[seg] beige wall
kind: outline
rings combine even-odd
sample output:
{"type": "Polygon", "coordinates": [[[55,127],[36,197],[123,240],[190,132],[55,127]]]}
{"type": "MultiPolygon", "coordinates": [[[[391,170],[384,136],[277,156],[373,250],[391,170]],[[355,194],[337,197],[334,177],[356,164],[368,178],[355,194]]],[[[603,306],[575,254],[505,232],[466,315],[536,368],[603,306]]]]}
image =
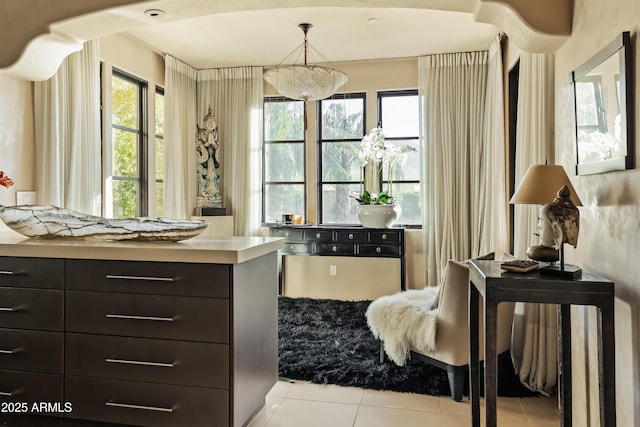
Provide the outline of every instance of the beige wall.
{"type": "MultiPolygon", "coordinates": [[[[575,153],[569,73],[610,42],[622,31],[631,30],[633,51],[638,51],[637,35],[640,28],[640,2],[636,0],[576,0],[572,35],[556,54],[556,132],[555,161],[565,167],[584,205],[580,210],[581,218],[580,234],[577,249],[567,248],[567,261],[616,281],[616,373],[618,426],[640,426],[640,377],[639,373],[640,331],[639,305],[640,301],[640,203],[640,169],[579,177],[575,176],[575,153]]],[[[585,426],[599,426],[596,350],[596,311],[575,306],[572,310],[573,378],[573,402],[574,425],[585,426]]],[[[640,109],[637,102],[640,98],[640,55],[634,53],[636,71],[631,79],[635,86],[635,122],[640,125],[640,109]]],[[[640,126],[636,126],[635,137],[637,154],[639,133],[640,126]]]]}
{"type": "MultiPolygon", "coordinates": [[[[0,187],[0,205],[15,205],[16,201],[15,196],[15,191],[27,191],[34,190],[35,180],[35,149],[33,119],[33,83],[26,81],[0,76],[0,122],[0,169],[13,179],[15,183],[11,188],[7,189],[0,187]]],[[[0,220],[0,231],[9,230],[0,220]]]]}

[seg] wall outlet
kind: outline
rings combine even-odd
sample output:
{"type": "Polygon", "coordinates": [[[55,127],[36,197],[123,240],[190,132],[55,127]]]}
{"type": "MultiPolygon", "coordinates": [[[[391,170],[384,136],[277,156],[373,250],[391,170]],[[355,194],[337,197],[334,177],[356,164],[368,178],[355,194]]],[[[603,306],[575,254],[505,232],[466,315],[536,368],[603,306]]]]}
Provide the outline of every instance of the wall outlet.
{"type": "Polygon", "coordinates": [[[336,265],[330,265],[329,272],[330,276],[336,276],[337,274],[337,270],[336,265]]]}

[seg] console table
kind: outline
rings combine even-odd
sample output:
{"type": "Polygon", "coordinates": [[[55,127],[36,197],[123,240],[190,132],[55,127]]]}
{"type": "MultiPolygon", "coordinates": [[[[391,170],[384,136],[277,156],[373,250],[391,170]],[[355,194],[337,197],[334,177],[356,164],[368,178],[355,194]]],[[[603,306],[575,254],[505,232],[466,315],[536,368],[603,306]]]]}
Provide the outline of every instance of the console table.
{"type": "MultiPolygon", "coordinates": [[[[295,269],[299,271],[315,270],[312,278],[310,274],[305,274],[305,280],[329,281],[336,273],[334,264],[338,263],[348,257],[352,262],[356,262],[359,268],[347,273],[339,265],[337,275],[350,274],[349,283],[358,275],[360,281],[367,280],[362,277],[368,270],[379,269],[381,273],[390,270],[398,271],[398,275],[390,280],[395,283],[375,292],[393,293],[406,289],[405,234],[403,228],[375,229],[359,227],[305,226],[279,225],[270,227],[270,236],[285,238],[284,247],[280,251],[283,261],[283,271],[295,269]],[[330,266],[325,273],[325,263],[330,266]],[[300,256],[317,258],[316,259],[302,258],[300,256]],[[286,260],[291,256],[296,259],[286,260]],[[326,257],[321,260],[316,257],[326,257]]],[[[336,286],[336,292],[349,295],[342,284],[336,286]]],[[[362,299],[369,299],[381,296],[369,293],[362,299]]],[[[311,293],[310,297],[323,297],[326,295],[311,293]]],[[[287,287],[283,280],[281,280],[281,290],[287,287]]],[[[372,277],[371,282],[375,281],[378,277],[372,277]]]]}
{"type": "Polygon", "coordinates": [[[558,323],[559,327],[558,364],[560,376],[559,390],[562,426],[572,426],[571,381],[571,305],[590,305],[598,307],[598,348],[600,400],[600,425],[604,427],[616,426],[615,372],[614,283],[603,278],[583,271],[581,278],[567,279],[545,275],[535,271],[524,274],[506,272],[500,268],[500,262],[472,260],[470,264],[469,278],[470,380],[470,391],[473,427],[480,427],[480,415],[479,400],[480,392],[479,359],[479,316],[480,296],[483,295],[484,307],[485,341],[485,381],[486,427],[495,427],[497,423],[496,412],[497,371],[496,340],[498,303],[507,301],[558,304],[558,323]]]}

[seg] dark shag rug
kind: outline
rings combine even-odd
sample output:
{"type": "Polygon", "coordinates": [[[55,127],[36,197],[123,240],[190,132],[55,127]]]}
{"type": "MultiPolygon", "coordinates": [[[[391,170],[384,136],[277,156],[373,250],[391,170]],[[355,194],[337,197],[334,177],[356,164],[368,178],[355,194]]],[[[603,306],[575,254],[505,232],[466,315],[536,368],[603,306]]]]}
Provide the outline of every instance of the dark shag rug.
{"type": "MultiPolygon", "coordinates": [[[[374,338],[367,325],[365,313],[370,301],[345,302],[345,301],[279,297],[279,377],[308,381],[320,384],[329,384],[432,395],[451,395],[446,370],[415,360],[410,360],[402,368],[386,358],[383,364],[379,364],[379,341],[374,338]]],[[[537,395],[520,384],[509,358],[499,358],[498,375],[498,395],[523,397],[537,395]]]]}

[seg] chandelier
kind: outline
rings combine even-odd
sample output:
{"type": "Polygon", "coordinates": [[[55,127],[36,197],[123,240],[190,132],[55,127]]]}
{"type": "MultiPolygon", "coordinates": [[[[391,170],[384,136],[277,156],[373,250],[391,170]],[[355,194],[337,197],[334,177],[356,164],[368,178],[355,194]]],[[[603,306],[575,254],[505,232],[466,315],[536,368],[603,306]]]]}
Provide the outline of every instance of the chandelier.
{"type": "Polygon", "coordinates": [[[312,25],[307,23],[303,23],[299,25],[304,34],[304,42],[288,55],[274,68],[265,73],[264,79],[274,87],[280,95],[293,99],[307,101],[319,100],[327,98],[334,94],[339,88],[347,82],[348,78],[346,74],[333,68],[308,64],[308,56],[317,56],[322,61],[314,61],[333,64],[308,43],[307,34],[312,25]],[[283,63],[295,63],[302,53],[304,57],[304,65],[288,65],[282,66],[283,63]]]}

